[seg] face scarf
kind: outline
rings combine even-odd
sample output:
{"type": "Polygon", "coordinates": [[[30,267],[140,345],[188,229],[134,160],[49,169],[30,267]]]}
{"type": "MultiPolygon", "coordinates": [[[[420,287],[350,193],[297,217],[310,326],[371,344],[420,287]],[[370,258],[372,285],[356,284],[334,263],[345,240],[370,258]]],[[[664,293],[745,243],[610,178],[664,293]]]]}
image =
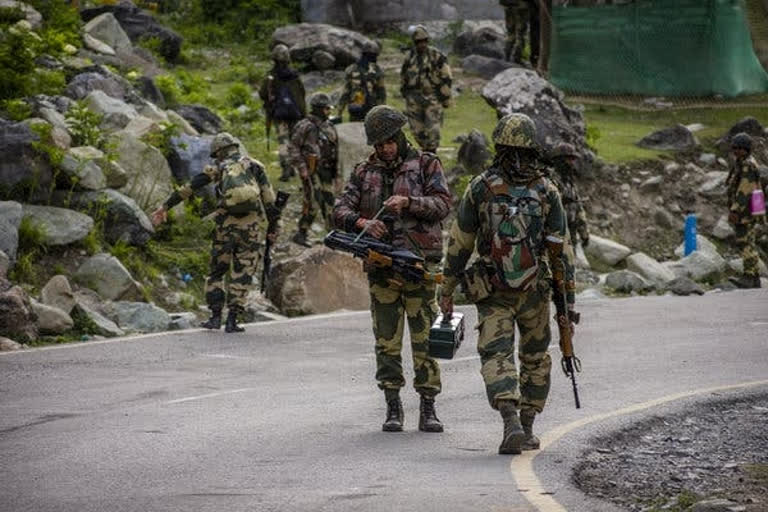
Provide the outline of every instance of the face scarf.
{"type": "Polygon", "coordinates": [[[502,145],[496,145],[496,155],[494,159],[493,166],[506,174],[508,178],[515,182],[528,182],[542,175],[538,168],[538,154],[536,150],[529,148],[524,148],[502,145]]]}

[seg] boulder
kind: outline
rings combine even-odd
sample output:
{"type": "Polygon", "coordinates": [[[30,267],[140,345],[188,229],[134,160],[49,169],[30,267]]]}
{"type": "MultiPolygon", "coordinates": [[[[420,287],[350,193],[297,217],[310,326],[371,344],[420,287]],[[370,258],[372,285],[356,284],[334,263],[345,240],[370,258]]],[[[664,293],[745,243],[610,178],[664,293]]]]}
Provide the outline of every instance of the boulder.
{"type": "Polygon", "coordinates": [[[528,115],[536,124],[538,142],[545,152],[550,152],[559,142],[567,142],[573,144],[579,153],[586,156],[591,154],[586,145],[585,138],[586,129],[583,115],[578,110],[568,107],[564,102],[564,94],[552,84],[539,76],[535,71],[521,68],[511,68],[495,76],[482,90],[483,98],[496,109],[499,116],[517,112],[528,115]]]}
{"type": "MultiPolygon", "coordinates": [[[[205,166],[211,163],[210,152],[212,138],[207,136],[205,137],[193,136],[183,134],[179,136],[171,138],[170,150],[167,158],[174,180],[178,183],[184,183],[189,180],[194,176],[202,172],[205,166]]],[[[214,193],[212,187],[210,193],[214,193]]]]}
{"type": "Polygon", "coordinates": [[[742,132],[754,137],[766,137],[766,130],[756,118],[749,116],[742,119],[731,127],[728,132],[721,137],[716,143],[718,147],[723,153],[727,153],[729,151],[731,138],[735,135],[742,132]]]}
{"type": "Polygon", "coordinates": [[[83,33],[83,42],[86,48],[95,52],[106,55],[111,56],[116,56],[117,54],[115,50],[111,47],[105,43],[97,39],[88,33],[83,33]]]}
{"type": "Polygon", "coordinates": [[[587,257],[584,249],[580,242],[574,248],[575,265],[577,269],[581,269],[588,270],[592,268],[587,257]]]}
{"type": "Polygon", "coordinates": [[[506,34],[502,32],[495,27],[483,27],[473,30],[465,31],[458,35],[455,40],[453,46],[453,52],[461,57],[465,57],[469,55],[477,55],[487,57],[494,59],[501,60],[505,58],[506,34]]]}
{"type": "Polygon", "coordinates": [[[111,189],[119,189],[127,185],[128,181],[128,174],[118,162],[110,160],[105,161],[107,162],[103,162],[102,171],[105,176],[107,187],[111,189]]]}
{"type": "Polygon", "coordinates": [[[174,109],[178,114],[188,121],[191,126],[200,133],[212,135],[219,133],[222,121],[218,116],[205,106],[199,105],[180,105],[174,109]]]}
{"type": "Polygon", "coordinates": [[[109,96],[101,90],[93,90],[84,100],[90,110],[103,116],[101,127],[104,131],[111,132],[116,132],[126,127],[131,120],[139,116],[138,112],[134,107],[119,99],[109,96]]]}
{"type": "Polygon", "coordinates": [[[158,149],[125,132],[117,132],[110,137],[109,141],[115,144],[118,157],[117,161],[126,172],[128,176],[128,183],[118,191],[135,200],[139,207],[145,210],[159,206],[173,191],[173,182],[171,170],[165,157],[158,149]]]}
{"type": "Polygon", "coordinates": [[[334,58],[336,69],[342,69],[358,60],[362,53],[363,46],[374,41],[357,32],[326,24],[320,24],[300,23],[278,27],[272,35],[272,45],[285,44],[289,48],[292,61],[309,65],[313,65],[312,60],[317,51],[327,52],[334,58]]]}
{"type": "Polygon", "coordinates": [[[696,502],[692,507],[691,512],[745,512],[748,508],[736,502],[726,499],[717,498],[715,499],[707,499],[696,502]]]}
{"type": "Polygon", "coordinates": [[[38,333],[36,325],[37,317],[32,307],[29,296],[20,286],[12,286],[7,280],[1,279],[0,284],[0,335],[22,342],[32,341],[38,338],[38,333]]]}
{"type": "Polygon", "coordinates": [[[660,191],[664,178],[663,176],[654,176],[647,179],[640,184],[638,188],[641,192],[648,193],[655,193],[660,191]]]}
{"type": "Polygon", "coordinates": [[[459,136],[461,143],[458,151],[457,162],[463,169],[473,174],[478,174],[484,170],[488,161],[491,159],[492,155],[489,142],[485,135],[477,129],[472,129],[468,135],[459,136]]]}
{"type": "MultiPolygon", "coordinates": [[[[705,236],[696,234],[696,243],[697,251],[702,252],[716,259],[721,257],[717,248],[709,239],[708,240],[705,236]]],[[[682,243],[675,248],[674,255],[678,258],[682,258],[684,251],[684,243],[682,243]]]]}
{"type": "Polygon", "coordinates": [[[106,239],[112,244],[123,241],[133,246],[143,246],[150,239],[154,229],[148,217],[133,199],[111,189],[105,189],[100,191],[80,192],[69,193],[64,191],[60,191],[53,194],[52,199],[55,204],[66,204],[73,208],[87,213],[102,220],[106,239]]]}
{"type": "Polygon", "coordinates": [[[138,139],[141,139],[150,133],[160,131],[161,128],[158,121],[149,118],[142,115],[137,116],[139,117],[134,118],[122,129],[122,133],[130,135],[138,139]]]}
{"type": "Polygon", "coordinates": [[[726,193],[726,188],[725,184],[728,173],[723,171],[711,171],[706,173],[706,180],[697,190],[698,194],[710,199],[714,199],[720,197],[724,197],[726,193]]]}
{"type": "Polygon", "coordinates": [[[98,161],[105,161],[104,155],[99,149],[89,146],[71,148],[65,153],[60,166],[61,169],[67,177],[69,184],[73,184],[77,189],[84,190],[100,190],[106,188],[107,184],[107,179],[98,161]]]}
{"type": "Polygon", "coordinates": [[[183,117],[173,110],[166,110],[166,114],[170,122],[178,126],[182,133],[187,135],[194,136],[198,136],[199,132],[183,117]]]}
{"type": "Polygon", "coordinates": [[[123,330],[130,332],[156,332],[168,330],[171,323],[171,317],[167,312],[153,304],[142,302],[127,302],[120,301],[112,303],[111,307],[113,311],[112,318],[123,330]]]}
{"type": "Polygon", "coordinates": [[[68,127],[64,115],[53,108],[42,107],[35,113],[47,122],[52,126],[51,131],[51,137],[54,144],[61,149],[67,149],[71,146],[72,140],[71,136],[68,131],[68,127]]]}
{"type": "Polygon", "coordinates": [[[0,337],[0,352],[21,350],[25,347],[23,345],[17,342],[5,337],[0,337]]]}
{"type": "Polygon", "coordinates": [[[461,62],[462,69],[467,73],[477,75],[487,80],[490,80],[500,73],[510,68],[519,67],[515,64],[501,59],[472,54],[463,58],[461,62]]]}
{"type": "Polygon", "coordinates": [[[93,219],[89,216],[73,210],[51,206],[28,205],[26,203],[23,207],[23,215],[42,229],[44,234],[43,243],[49,246],[67,245],[81,240],[88,235],[94,224],[93,219]]]}
{"type": "Polygon", "coordinates": [[[27,3],[13,0],[0,0],[0,9],[7,9],[20,10],[26,21],[28,22],[31,29],[36,30],[41,28],[43,20],[42,14],[27,3]]]}
{"type": "Polygon", "coordinates": [[[76,100],[80,100],[85,99],[88,95],[94,91],[101,91],[106,95],[114,99],[125,100],[127,93],[127,84],[111,73],[105,73],[100,67],[96,67],[75,76],[68,84],[66,90],[67,96],[76,100]]]}
{"type": "Polygon", "coordinates": [[[43,113],[43,109],[49,109],[54,110],[63,116],[74,103],[74,100],[66,96],[59,95],[55,96],[51,96],[40,94],[25,98],[25,102],[32,108],[36,115],[45,119],[54,124],[56,124],[45,116],[43,113]]]}
{"type": "Polygon", "coordinates": [[[318,89],[324,88],[337,82],[343,81],[345,76],[344,71],[336,70],[315,70],[300,74],[300,78],[307,92],[312,92],[318,89]]]}
{"type": "Polygon", "coordinates": [[[58,308],[69,315],[76,304],[76,300],[68,279],[63,275],[55,275],[48,281],[41,291],[41,299],[43,304],[58,308]]]}
{"type": "Polygon", "coordinates": [[[70,315],[58,308],[37,302],[33,300],[31,302],[33,310],[37,316],[37,328],[41,334],[56,335],[61,334],[69,330],[74,326],[74,322],[70,315]]]}
{"type": "Polygon", "coordinates": [[[270,274],[267,296],[282,314],[289,316],[329,312],[339,309],[361,310],[369,308],[369,291],[367,278],[359,261],[347,254],[333,251],[324,247],[315,247],[305,251],[299,255],[281,261],[274,265],[270,274]]]}
{"type": "Polygon", "coordinates": [[[643,252],[631,254],[627,259],[627,269],[636,273],[658,286],[662,285],[667,282],[676,278],[675,274],[656,260],[643,252]]]}
{"type": "Polygon", "coordinates": [[[147,76],[142,76],[138,78],[136,87],[142,97],[153,104],[164,109],[166,108],[166,101],[162,92],[151,77],[147,76]]]}
{"type": "Polygon", "coordinates": [[[632,250],[623,245],[608,239],[600,237],[596,235],[591,235],[589,244],[585,249],[586,255],[608,265],[612,266],[617,264],[631,254],[632,250]]]}
{"type": "Polygon", "coordinates": [[[137,108],[138,111],[141,116],[148,118],[156,122],[168,123],[169,119],[165,111],[152,103],[147,102],[137,108]]]}
{"type": "Polygon", "coordinates": [[[606,275],[605,285],[608,287],[613,289],[618,292],[623,293],[643,292],[653,288],[653,284],[648,281],[638,274],[628,270],[620,270],[606,275]]]}
{"type": "Polygon", "coordinates": [[[680,151],[693,149],[698,146],[698,141],[691,131],[683,125],[678,124],[674,126],[654,132],[641,139],[637,144],[640,147],[655,150],[669,150],[680,151]]]}
{"type": "Polygon", "coordinates": [[[160,43],[159,52],[167,61],[174,62],[180,54],[183,39],[173,31],[159,24],[157,20],[149,13],[137,7],[130,2],[121,2],[115,5],[106,5],[80,10],[80,16],[84,21],[88,22],[106,13],[111,13],[118,22],[122,29],[129,38],[134,44],[142,39],[158,39],[160,43]]]}
{"type": "Polygon", "coordinates": [[[0,278],[5,279],[7,275],[7,273],[11,266],[10,258],[9,258],[4,251],[0,250],[0,278]]]}
{"type": "Polygon", "coordinates": [[[334,55],[326,51],[318,49],[313,54],[311,60],[312,65],[317,69],[322,71],[327,70],[334,69],[336,62],[334,55]]]}
{"type": "Polygon", "coordinates": [[[665,262],[662,264],[674,273],[678,277],[688,277],[696,281],[708,280],[711,281],[717,279],[725,269],[726,263],[724,259],[716,253],[712,254],[699,251],[695,251],[680,260],[669,262],[665,262]]]}
{"type": "Polygon", "coordinates": [[[0,251],[4,252],[10,261],[15,261],[18,247],[18,228],[21,222],[23,215],[23,209],[21,204],[14,201],[0,201],[0,251]]]}
{"type": "Polygon", "coordinates": [[[170,313],[170,323],[168,327],[169,330],[182,330],[191,329],[197,327],[197,316],[192,312],[182,312],[178,313],[170,313]]]}
{"type": "Polygon", "coordinates": [[[363,0],[352,2],[341,0],[313,0],[302,2],[302,19],[314,22],[332,23],[347,26],[358,24],[374,27],[387,26],[393,23],[402,22],[413,23],[413,20],[424,20],[428,27],[435,23],[426,20],[441,20],[446,25],[456,25],[456,21],[463,20],[465,26],[475,20],[502,19],[503,13],[497,2],[492,0],[458,1],[411,0],[406,2],[363,0]]]}
{"type": "Polygon", "coordinates": [[[73,279],[78,283],[97,292],[103,299],[112,300],[140,297],[140,285],[133,278],[130,273],[117,258],[106,253],[99,253],[84,261],[74,274],[73,279]]]}
{"type": "Polygon", "coordinates": [[[687,277],[678,277],[666,283],[666,289],[676,295],[686,296],[694,294],[701,295],[705,293],[704,289],[698,284],[689,278],[687,277]]]}
{"type": "Polygon", "coordinates": [[[32,194],[37,198],[42,198],[45,192],[49,190],[53,179],[53,169],[48,159],[33,146],[41,139],[29,127],[22,123],[16,123],[0,118],[0,190],[4,190],[6,196],[14,189],[23,190],[27,197],[32,194]]]}
{"type": "Polygon", "coordinates": [[[713,228],[712,233],[712,237],[722,240],[727,240],[735,235],[735,231],[728,221],[728,215],[722,215],[718,220],[713,228]]]}
{"type": "Polygon", "coordinates": [[[336,125],[336,129],[338,136],[338,167],[342,177],[346,180],[351,174],[357,164],[367,159],[373,152],[373,148],[367,144],[363,122],[349,122],[336,125]]]}
{"type": "Polygon", "coordinates": [[[121,329],[111,320],[106,317],[96,310],[89,306],[78,303],[72,311],[72,317],[79,322],[77,323],[89,325],[90,334],[108,337],[124,336],[125,332],[121,329]]]}
{"type": "Polygon", "coordinates": [[[117,20],[112,14],[107,12],[90,19],[83,27],[83,32],[110,48],[118,54],[131,53],[133,46],[130,39],[117,20]]]}

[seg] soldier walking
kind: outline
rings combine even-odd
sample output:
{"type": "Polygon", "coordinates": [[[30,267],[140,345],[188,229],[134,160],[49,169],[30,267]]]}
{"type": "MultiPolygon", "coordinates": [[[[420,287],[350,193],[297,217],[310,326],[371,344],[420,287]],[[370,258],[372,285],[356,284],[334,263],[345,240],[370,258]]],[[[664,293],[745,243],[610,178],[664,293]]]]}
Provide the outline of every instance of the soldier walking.
{"type": "Polygon", "coordinates": [[[750,205],[752,193],[761,187],[758,165],[751,153],[752,141],[749,135],[745,133],[739,133],[733,136],[730,146],[733,157],[733,162],[726,182],[729,211],[728,220],[735,230],[734,244],[741,255],[743,263],[743,272],[741,276],[730,278],[732,282],[741,288],[761,288],[759,273],[759,258],[756,247],[756,233],[758,222],[764,219],[765,215],[752,215],[750,205]]]}
{"type": "Polygon", "coordinates": [[[587,247],[589,240],[589,230],[585,210],[574,179],[579,156],[574,146],[570,143],[560,142],[552,152],[550,158],[556,172],[552,177],[560,193],[563,206],[566,212],[568,227],[571,239],[572,247],[577,247],[579,237],[583,247],[587,247]]]}
{"type": "Polygon", "coordinates": [[[430,36],[425,27],[418,25],[412,33],[413,47],[409,52],[401,68],[401,93],[406,103],[406,113],[412,134],[423,151],[436,152],[440,142],[440,129],[442,122],[443,110],[451,105],[452,72],[445,55],[435,48],[429,45],[430,36]]]}
{"type": "Polygon", "coordinates": [[[260,89],[259,94],[264,104],[267,127],[267,137],[269,137],[270,127],[274,126],[277,134],[279,162],[282,170],[280,181],[288,181],[295,173],[289,162],[287,147],[293,127],[300,120],[306,116],[305,88],[297,72],[290,68],[290,55],[288,47],[282,44],[277,44],[272,51],[273,67],[260,89]]]}
{"type": "Polygon", "coordinates": [[[334,204],[334,184],[338,174],[337,166],[338,160],[338,139],[336,129],[328,119],[332,108],[330,97],[324,93],[316,93],[310,99],[311,112],[309,116],[297,123],[293,131],[288,148],[291,166],[298,170],[302,182],[303,196],[303,208],[297,231],[292,238],[292,242],[309,247],[308,232],[319,208],[327,230],[331,229],[330,215],[334,204]]]}
{"type": "Polygon", "coordinates": [[[277,237],[279,212],[275,205],[275,194],[268,180],[263,164],[245,155],[241,155],[238,142],[232,135],[225,132],[217,135],[212,142],[210,155],[214,162],[176,191],[150,216],[155,227],[166,220],[168,210],[211,183],[215,184],[218,200],[208,276],[206,286],[206,300],[212,316],[201,326],[210,329],[220,329],[222,321],[222,310],[228,298],[228,313],[225,329],[227,333],[245,331],[237,322],[238,315],[244,311],[245,301],[260,259],[259,226],[265,216],[276,229],[267,235],[273,240],[277,237]],[[223,281],[232,266],[227,287],[223,281]]]}
{"type": "Polygon", "coordinates": [[[533,433],[534,418],[545,406],[550,386],[551,359],[548,350],[551,337],[549,323],[551,280],[556,281],[558,290],[567,290],[569,316],[573,319],[574,285],[572,278],[572,255],[565,248],[566,218],[556,186],[541,173],[535,141],[535,124],[524,114],[515,113],[502,117],[493,133],[497,155],[491,167],[471,181],[459,205],[456,219],[451,228],[440,298],[440,307],[444,314],[453,312],[453,292],[461,278],[467,299],[475,303],[478,314],[478,349],[487,397],[492,408],[500,411],[504,424],[502,440],[498,450],[499,454],[519,454],[522,450],[539,449],[539,440],[533,433]],[[515,325],[520,333],[518,356],[520,363],[519,375],[515,364],[514,339],[515,325]],[[475,248],[479,256],[474,264],[464,269],[475,248]]]}
{"type": "MultiPolygon", "coordinates": [[[[365,232],[398,248],[407,249],[425,258],[427,270],[437,269],[442,256],[441,222],[449,213],[451,197],[440,161],[433,153],[421,153],[409,144],[402,129],[407,120],[403,114],[386,104],[372,108],[365,119],[365,130],[368,144],[376,149],[368,159],[357,166],[351,175],[343,193],[337,200],[333,212],[333,221],[337,228],[350,232],[365,232]],[[382,206],[393,217],[388,221],[376,217],[382,206]]],[[[428,333],[437,313],[434,282],[412,283],[384,268],[366,268],[369,281],[377,369],[376,376],[379,388],[384,391],[387,413],[382,429],[388,432],[403,431],[404,416],[399,391],[405,384],[401,358],[404,316],[409,325],[414,372],[414,387],[421,397],[420,406],[419,430],[427,432],[443,432],[443,425],[436,415],[434,401],[441,388],[440,371],[437,361],[428,355],[428,333]]]]}
{"type": "Polygon", "coordinates": [[[355,122],[363,121],[368,111],[375,106],[386,103],[386,90],[384,82],[384,74],[377,62],[379,51],[379,46],[372,42],[367,42],[364,46],[360,59],[355,63],[348,66],[345,70],[345,82],[343,91],[338,103],[339,116],[343,116],[344,109],[348,108],[350,121],[355,122]]]}

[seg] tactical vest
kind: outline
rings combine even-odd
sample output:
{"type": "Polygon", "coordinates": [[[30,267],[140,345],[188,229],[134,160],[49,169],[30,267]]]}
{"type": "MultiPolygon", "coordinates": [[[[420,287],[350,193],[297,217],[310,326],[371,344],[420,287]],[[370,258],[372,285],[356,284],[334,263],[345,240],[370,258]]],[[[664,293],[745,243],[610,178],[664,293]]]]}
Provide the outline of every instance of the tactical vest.
{"type": "Polygon", "coordinates": [[[251,170],[251,166],[256,165],[252,160],[245,156],[227,165],[222,171],[221,180],[219,184],[220,200],[221,205],[229,215],[242,216],[255,212],[261,212],[261,189],[254,174],[251,170]]]}

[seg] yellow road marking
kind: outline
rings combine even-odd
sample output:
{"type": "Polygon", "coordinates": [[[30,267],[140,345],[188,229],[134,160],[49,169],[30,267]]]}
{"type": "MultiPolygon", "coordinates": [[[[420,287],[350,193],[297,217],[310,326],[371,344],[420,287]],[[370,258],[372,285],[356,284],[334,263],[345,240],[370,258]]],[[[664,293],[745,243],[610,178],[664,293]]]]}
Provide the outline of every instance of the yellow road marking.
{"type": "Polygon", "coordinates": [[[533,469],[533,462],[536,456],[567,434],[588,424],[619,416],[635,413],[670,402],[681,399],[709,393],[733,390],[768,385],[768,379],[730,385],[714,387],[678,393],[608,412],[580,419],[554,429],[541,436],[541,447],[539,451],[530,451],[514,456],[510,464],[510,470],[519,490],[531,505],[540,512],[568,512],[565,508],[555,500],[551,493],[537,477],[533,469]]]}

